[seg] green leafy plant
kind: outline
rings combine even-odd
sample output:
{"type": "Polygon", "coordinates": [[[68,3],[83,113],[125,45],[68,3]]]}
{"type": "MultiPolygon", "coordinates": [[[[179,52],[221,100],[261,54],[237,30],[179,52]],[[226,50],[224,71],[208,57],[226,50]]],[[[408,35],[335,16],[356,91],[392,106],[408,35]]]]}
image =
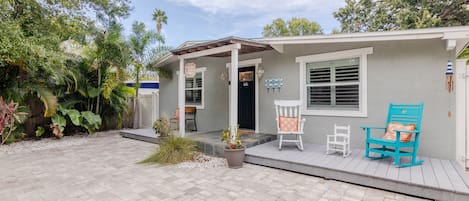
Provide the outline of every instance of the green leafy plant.
{"type": "Polygon", "coordinates": [[[85,128],[89,134],[93,134],[95,130],[99,129],[102,123],[101,117],[98,115],[90,111],[83,111],[81,112],[75,109],[66,109],[60,105],[59,105],[58,109],[59,113],[57,113],[51,118],[52,122],[50,126],[54,135],[59,139],[63,136],[63,132],[67,124],[66,117],[68,116],[73,125],[85,128]]]}
{"type": "Polygon", "coordinates": [[[226,143],[226,148],[231,149],[240,149],[244,147],[240,138],[239,126],[235,128],[236,133],[235,136],[231,136],[231,134],[230,129],[224,130],[222,132],[222,137],[221,141],[225,143],[226,143]]]}
{"type": "Polygon", "coordinates": [[[65,128],[66,124],[66,119],[62,116],[59,114],[56,114],[51,117],[52,122],[50,125],[50,127],[52,130],[52,132],[56,138],[57,139],[59,139],[63,137],[63,132],[65,128]]]}
{"type": "Polygon", "coordinates": [[[85,112],[81,112],[82,118],[83,116],[82,126],[87,129],[89,134],[93,134],[95,130],[99,129],[101,125],[102,121],[100,116],[90,111],[83,111],[85,112]]]}
{"type": "Polygon", "coordinates": [[[194,142],[187,138],[180,137],[170,136],[164,143],[160,145],[159,149],[153,154],[146,159],[140,163],[150,163],[171,164],[176,164],[185,161],[193,159],[196,152],[196,146],[194,142]]]}
{"type": "Polygon", "coordinates": [[[36,137],[40,137],[45,133],[45,129],[43,127],[39,126],[35,132],[36,136],[36,137]]]}
{"type": "Polygon", "coordinates": [[[171,135],[171,124],[169,119],[165,117],[162,117],[158,119],[153,123],[153,129],[154,129],[156,134],[160,134],[160,137],[169,137],[167,136],[171,135]]]}

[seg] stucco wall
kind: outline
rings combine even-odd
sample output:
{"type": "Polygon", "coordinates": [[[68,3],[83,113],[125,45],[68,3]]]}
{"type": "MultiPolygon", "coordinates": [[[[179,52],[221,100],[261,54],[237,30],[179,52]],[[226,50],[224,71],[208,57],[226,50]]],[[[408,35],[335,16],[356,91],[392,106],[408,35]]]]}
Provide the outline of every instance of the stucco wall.
{"type": "MultiPolygon", "coordinates": [[[[389,102],[402,103],[425,103],[419,154],[423,155],[454,159],[455,155],[455,121],[454,116],[448,118],[448,109],[454,114],[454,93],[450,95],[445,88],[445,68],[448,57],[455,54],[446,52],[444,40],[420,40],[418,41],[402,41],[313,45],[285,45],[285,52],[281,54],[275,51],[270,51],[240,56],[240,60],[262,58],[262,63],[265,73],[260,82],[259,98],[260,104],[260,132],[276,133],[273,103],[275,99],[299,99],[299,64],[295,62],[295,57],[300,56],[367,47],[374,47],[373,54],[368,55],[368,84],[367,88],[368,96],[368,116],[364,118],[350,117],[305,116],[306,120],[304,140],[308,142],[326,144],[326,135],[332,133],[334,123],[352,125],[352,147],[364,147],[365,134],[359,127],[365,125],[384,126],[389,102]],[[280,91],[268,92],[263,84],[264,80],[272,77],[280,77],[284,79],[284,86],[280,91]]],[[[200,58],[197,62],[206,63],[208,69],[206,76],[206,109],[202,118],[199,118],[199,125],[205,129],[209,127],[220,128],[219,124],[226,125],[228,121],[228,86],[219,79],[222,68],[229,58],[219,59],[200,58]],[[209,86],[210,81],[217,85],[209,86]],[[216,107],[217,111],[210,108],[216,107]]],[[[173,78],[169,83],[161,79],[161,112],[166,111],[163,107],[175,108],[177,103],[177,78],[173,78]]]]}
{"type": "MultiPolygon", "coordinates": [[[[198,58],[200,59],[190,60],[190,62],[196,63],[197,68],[202,67],[206,67],[207,69],[204,74],[204,102],[205,108],[197,110],[197,125],[199,131],[208,131],[224,129],[228,126],[228,85],[227,81],[224,81],[219,78],[225,67],[225,59],[221,58],[198,58]]],[[[177,89],[178,91],[178,75],[175,74],[179,69],[179,62],[176,62],[164,67],[172,69],[172,79],[160,78],[160,116],[171,117],[178,106],[177,89]]]]}

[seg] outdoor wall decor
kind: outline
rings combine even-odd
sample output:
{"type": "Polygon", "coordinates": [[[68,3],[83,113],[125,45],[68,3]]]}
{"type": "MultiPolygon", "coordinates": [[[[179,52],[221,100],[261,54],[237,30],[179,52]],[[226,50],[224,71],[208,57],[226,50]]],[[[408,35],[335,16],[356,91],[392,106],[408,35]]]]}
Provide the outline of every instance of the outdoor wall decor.
{"type": "MultiPolygon", "coordinates": [[[[454,89],[454,82],[453,77],[454,73],[452,65],[452,61],[450,60],[448,60],[446,71],[445,73],[446,77],[446,87],[449,93],[451,93],[454,89]]],[[[451,108],[451,101],[450,101],[449,100],[450,104],[448,106],[448,112],[447,116],[450,117],[452,116],[451,108]]],[[[451,100],[451,97],[450,95],[449,98],[451,100]]]]}
{"type": "Polygon", "coordinates": [[[451,93],[454,89],[454,84],[453,75],[454,73],[451,60],[448,60],[446,71],[446,87],[449,93],[451,93]]]}
{"type": "Polygon", "coordinates": [[[267,89],[268,92],[271,88],[274,92],[276,88],[277,89],[280,91],[281,87],[282,89],[283,83],[283,79],[281,78],[272,78],[268,79],[265,79],[265,86],[267,89]]]}
{"type": "Polygon", "coordinates": [[[184,67],[185,67],[184,69],[184,73],[187,79],[188,78],[193,78],[196,74],[196,64],[192,62],[188,63],[186,63],[184,67]]]}

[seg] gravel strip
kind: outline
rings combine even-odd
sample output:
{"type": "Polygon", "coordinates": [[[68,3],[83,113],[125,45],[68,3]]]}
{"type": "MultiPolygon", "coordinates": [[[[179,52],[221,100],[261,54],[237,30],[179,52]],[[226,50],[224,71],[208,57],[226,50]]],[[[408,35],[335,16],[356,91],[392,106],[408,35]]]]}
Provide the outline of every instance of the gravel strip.
{"type": "Polygon", "coordinates": [[[178,168],[187,168],[191,169],[198,168],[204,169],[209,168],[214,168],[225,167],[227,166],[225,158],[221,158],[209,156],[201,154],[197,154],[199,155],[195,156],[193,161],[188,161],[180,163],[175,166],[178,168]]]}

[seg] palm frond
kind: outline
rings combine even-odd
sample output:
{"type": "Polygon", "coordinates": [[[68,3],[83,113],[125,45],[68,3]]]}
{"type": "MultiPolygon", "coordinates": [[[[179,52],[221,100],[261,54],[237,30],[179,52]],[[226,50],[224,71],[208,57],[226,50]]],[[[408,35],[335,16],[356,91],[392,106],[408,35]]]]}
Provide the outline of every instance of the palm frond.
{"type": "Polygon", "coordinates": [[[40,87],[36,87],[38,88],[33,88],[33,89],[37,94],[40,100],[43,102],[45,110],[44,113],[44,117],[50,117],[56,113],[57,112],[58,102],[57,97],[48,89],[40,87]]]}

